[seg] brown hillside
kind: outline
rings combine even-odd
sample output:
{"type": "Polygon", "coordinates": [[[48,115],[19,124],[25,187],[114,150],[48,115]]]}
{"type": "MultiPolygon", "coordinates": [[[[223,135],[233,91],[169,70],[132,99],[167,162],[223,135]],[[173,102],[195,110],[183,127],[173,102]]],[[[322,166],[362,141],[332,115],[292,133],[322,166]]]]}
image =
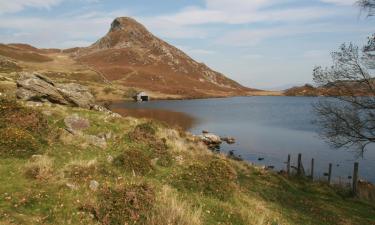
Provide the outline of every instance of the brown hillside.
{"type": "Polygon", "coordinates": [[[188,97],[201,97],[220,96],[243,95],[247,94],[251,89],[242,86],[236,82],[225,77],[224,75],[212,70],[205,65],[195,61],[183,52],[151,34],[145,27],[131,18],[123,17],[114,20],[108,34],[89,47],[76,49],[70,49],[66,51],[73,55],[78,61],[87,65],[102,73],[109,81],[116,81],[124,85],[138,88],[170,94],[188,97]]]}
{"type": "Polygon", "coordinates": [[[0,44],[0,55],[11,58],[17,60],[29,62],[44,62],[53,61],[50,57],[43,55],[43,50],[38,49],[26,44],[10,44],[8,45],[0,44]]]}

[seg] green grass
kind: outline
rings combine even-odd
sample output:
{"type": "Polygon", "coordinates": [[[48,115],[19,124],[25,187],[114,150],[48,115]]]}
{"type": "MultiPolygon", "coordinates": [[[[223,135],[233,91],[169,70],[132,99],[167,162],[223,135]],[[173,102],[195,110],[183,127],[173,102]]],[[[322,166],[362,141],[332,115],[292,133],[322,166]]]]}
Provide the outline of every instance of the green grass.
{"type": "Polygon", "coordinates": [[[35,109],[24,108],[21,104],[2,101],[1,107],[0,127],[9,140],[36,140],[36,152],[29,149],[34,145],[15,141],[10,144],[2,139],[0,149],[11,151],[8,145],[22,146],[30,150],[24,155],[0,155],[0,224],[147,224],[151,225],[170,224],[192,225],[207,224],[231,224],[235,225],[248,224],[375,224],[375,204],[370,202],[352,197],[349,191],[302,179],[290,178],[212,153],[187,134],[175,131],[159,123],[129,118],[110,118],[102,113],[80,109],[57,106],[46,106],[35,109]],[[65,131],[64,118],[73,113],[90,120],[90,127],[84,130],[82,136],[75,136],[65,131]],[[86,144],[83,135],[99,135],[111,133],[105,150],[86,144]],[[90,183],[93,179],[99,183],[99,188],[95,190],[90,189],[90,183]],[[9,131],[10,128],[24,134],[20,136],[9,131]],[[42,111],[49,111],[46,117],[42,111]],[[37,157],[32,154],[43,154],[37,157]]]}

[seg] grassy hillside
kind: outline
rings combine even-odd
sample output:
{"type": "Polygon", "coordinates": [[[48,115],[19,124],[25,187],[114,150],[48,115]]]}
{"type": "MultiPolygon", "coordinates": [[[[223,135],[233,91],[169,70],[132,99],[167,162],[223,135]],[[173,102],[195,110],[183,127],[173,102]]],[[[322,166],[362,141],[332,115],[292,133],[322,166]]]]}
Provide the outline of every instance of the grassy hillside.
{"type": "Polygon", "coordinates": [[[27,108],[24,104],[2,99],[0,105],[0,224],[149,224],[153,225],[176,224],[186,225],[213,224],[345,224],[375,224],[375,204],[353,198],[344,190],[337,190],[324,184],[290,178],[212,153],[202,144],[184,132],[175,130],[153,121],[139,120],[132,118],[116,118],[104,113],[47,104],[27,108]],[[66,126],[69,117],[79,119],[70,127],[66,126]]]}

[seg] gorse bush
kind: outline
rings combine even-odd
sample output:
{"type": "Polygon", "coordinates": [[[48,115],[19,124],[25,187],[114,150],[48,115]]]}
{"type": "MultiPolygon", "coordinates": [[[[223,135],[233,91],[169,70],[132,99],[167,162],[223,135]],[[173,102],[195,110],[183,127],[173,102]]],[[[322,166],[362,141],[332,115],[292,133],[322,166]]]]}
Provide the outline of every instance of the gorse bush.
{"type": "Polygon", "coordinates": [[[42,135],[48,133],[49,128],[47,121],[42,114],[34,110],[29,109],[22,106],[16,102],[11,100],[0,99],[0,127],[7,127],[11,126],[16,127],[27,130],[35,134],[42,135]]]}
{"type": "Polygon", "coordinates": [[[235,170],[223,159],[210,159],[207,163],[203,163],[199,162],[192,164],[183,170],[182,173],[174,177],[173,178],[172,183],[176,188],[181,189],[189,190],[195,192],[202,193],[206,195],[212,196],[222,200],[229,198],[235,190],[236,186],[237,175],[235,170]]]}
{"type": "Polygon", "coordinates": [[[133,150],[127,150],[125,151],[114,159],[114,164],[128,172],[133,173],[140,175],[144,175],[149,173],[151,172],[153,168],[151,162],[151,158],[144,152],[140,150],[136,149],[131,149],[133,150]]]}
{"type": "Polygon", "coordinates": [[[40,145],[38,141],[27,131],[17,128],[12,127],[0,129],[0,157],[11,157],[26,158],[38,153],[40,153],[40,145]]]}
{"type": "Polygon", "coordinates": [[[110,187],[105,187],[99,192],[97,197],[98,199],[97,205],[94,210],[95,216],[99,222],[105,225],[142,224],[147,224],[148,217],[155,204],[155,192],[153,187],[145,182],[140,184],[125,184],[114,188],[110,187]]]}
{"type": "Polygon", "coordinates": [[[136,126],[133,132],[129,133],[129,138],[132,140],[143,141],[147,141],[154,140],[157,130],[156,126],[151,122],[146,122],[148,123],[143,123],[139,125],[136,126]]]}

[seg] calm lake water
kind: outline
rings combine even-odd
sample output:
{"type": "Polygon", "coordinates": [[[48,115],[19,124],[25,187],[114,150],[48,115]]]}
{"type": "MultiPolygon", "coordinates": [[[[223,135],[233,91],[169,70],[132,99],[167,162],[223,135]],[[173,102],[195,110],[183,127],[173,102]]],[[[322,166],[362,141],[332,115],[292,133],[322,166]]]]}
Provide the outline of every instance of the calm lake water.
{"type": "Polygon", "coordinates": [[[200,134],[202,130],[207,130],[221,136],[232,136],[236,138],[236,144],[232,145],[223,144],[221,149],[224,153],[233,150],[245,160],[261,165],[273,166],[277,169],[284,169],[288,153],[292,155],[292,162],[296,166],[297,155],[301,152],[306,172],[310,170],[311,158],[315,158],[315,166],[316,176],[323,178],[323,174],[328,171],[328,164],[333,163],[333,176],[344,181],[349,181],[347,177],[352,175],[353,165],[356,160],[360,163],[360,177],[375,183],[375,146],[370,146],[363,158],[358,158],[356,153],[352,151],[333,149],[319,137],[316,126],[312,122],[314,118],[312,104],[318,98],[300,97],[234,97],[236,98],[192,100],[171,100],[136,103],[130,102],[113,104],[112,108],[121,110],[128,115],[155,118],[173,124],[180,125],[195,134],[200,134]],[[264,157],[263,161],[257,160],[264,157]]]}

